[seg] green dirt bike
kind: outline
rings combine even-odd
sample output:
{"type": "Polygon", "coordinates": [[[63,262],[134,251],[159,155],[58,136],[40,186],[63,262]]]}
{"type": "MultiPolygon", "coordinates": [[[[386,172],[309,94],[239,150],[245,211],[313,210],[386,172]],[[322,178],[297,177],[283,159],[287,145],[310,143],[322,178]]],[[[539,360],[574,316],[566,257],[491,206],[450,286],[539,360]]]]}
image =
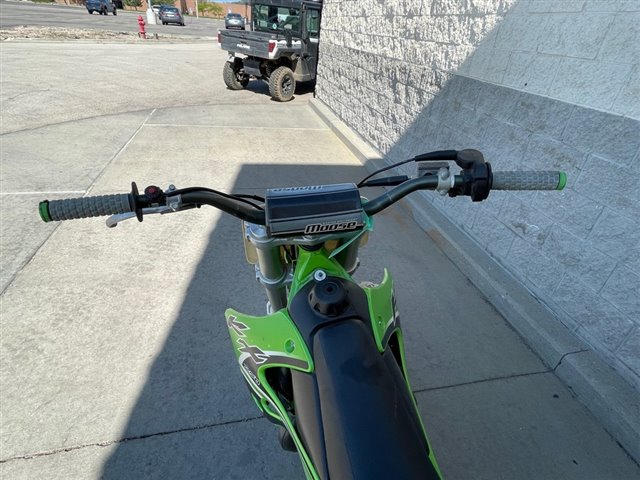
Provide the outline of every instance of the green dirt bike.
{"type": "Polygon", "coordinates": [[[265,196],[230,195],[206,188],[166,189],[150,186],[140,195],[134,182],[131,193],[40,202],[40,215],[45,222],[108,215],[107,225],[112,226],[126,219],[154,213],[165,214],[209,204],[242,220],[246,255],[268,297],[267,316],[251,316],[229,308],[225,313],[228,329],[242,375],[258,408],[268,420],[280,426],[280,443],[286,450],[297,451],[308,479],[439,479],[441,474],[425,432],[408,379],[404,341],[395,302],[393,281],[386,270],[381,284],[355,283],[351,276],[358,266],[358,251],[373,228],[372,216],[414,191],[431,189],[450,196],[467,195],[475,202],[486,199],[491,189],[520,190],[561,190],[567,182],[563,172],[494,172],[478,150],[430,152],[374,172],[359,183],[270,189],[265,196]],[[374,175],[411,160],[419,163],[418,177],[396,176],[372,179],[374,175]],[[380,197],[368,201],[360,196],[360,187],[393,187],[380,197]],[[458,175],[451,172],[449,161],[454,161],[461,169],[458,175]]]}

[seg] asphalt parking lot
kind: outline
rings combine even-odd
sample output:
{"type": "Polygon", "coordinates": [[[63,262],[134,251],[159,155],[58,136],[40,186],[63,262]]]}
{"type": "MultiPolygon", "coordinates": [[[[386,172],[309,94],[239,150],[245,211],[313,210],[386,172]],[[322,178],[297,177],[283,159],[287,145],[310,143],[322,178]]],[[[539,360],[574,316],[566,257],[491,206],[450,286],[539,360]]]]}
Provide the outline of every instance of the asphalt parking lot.
{"type": "MultiPolygon", "coordinates": [[[[127,192],[131,183],[186,186],[201,185],[227,191],[258,193],[267,187],[358,181],[366,169],[308,106],[312,93],[302,90],[290,104],[273,103],[264,84],[253,81],[246,91],[228,91],[220,75],[226,55],[211,42],[163,44],[7,42],[2,44],[0,211],[2,220],[0,477],[13,479],[124,478],[302,478],[302,470],[295,455],[280,450],[275,429],[258,415],[238,372],[222,314],[228,305],[254,315],[264,312],[264,301],[251,267],[245,263],[238,222],[209,208],[124,223],[108,230],[102,218],[46,225],[38,219],[37,204],[42,199],[127,192]]],[[[436,454],[446,478],[637,479],[638,467],[584,408],[399,206],[377,217],[377,231],[362,254],[359,279],[379,279],[385,266],[393,273],[405,331],[412,384],[436,454]]]]}
{"type": "MultiPolygon", "coordinates": [[[[146,21],[146,14],[144,10],[137,11],[119,10],[116,16],[110,15],[104,16],[97,14],[89,15],[86,8],[82,5],[78,6],[51,4],[37,4],[12,0],[1,0],[0,5],[2,12],[0,19],[0,29],[15,27],[20,25],[35,26],[52,26],[64,28],[75,28],[132,32],[138,32],[137,16],[141,14],[146,21]]],[[[218,29],[224,27],[224,21],[215,19],[185,15],[185,27],[174,25],[147,25],[147,31],[152,34],[178,36],[194,39],[215,39],[218,29]]]]}

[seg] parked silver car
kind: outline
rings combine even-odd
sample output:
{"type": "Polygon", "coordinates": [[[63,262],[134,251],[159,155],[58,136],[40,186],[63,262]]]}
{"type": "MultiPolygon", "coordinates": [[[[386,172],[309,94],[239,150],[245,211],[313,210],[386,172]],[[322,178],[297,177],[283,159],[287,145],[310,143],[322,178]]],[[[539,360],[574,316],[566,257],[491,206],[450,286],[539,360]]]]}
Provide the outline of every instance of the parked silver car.
{"type": "Polygon", "coordinates": [[[159,12],[159,18],[164,26],[165,25],[171,23],[177,24],[185,27],[184,19],[179,9],[174,7],[162,7],[159,12]]]}
{"type": "Polygon", "coordinates": [[[236,13],[228,13],[225,17],[225,29],[235,28],[245,30],[245,25],[244,19],[241,14],[236,13]]]}

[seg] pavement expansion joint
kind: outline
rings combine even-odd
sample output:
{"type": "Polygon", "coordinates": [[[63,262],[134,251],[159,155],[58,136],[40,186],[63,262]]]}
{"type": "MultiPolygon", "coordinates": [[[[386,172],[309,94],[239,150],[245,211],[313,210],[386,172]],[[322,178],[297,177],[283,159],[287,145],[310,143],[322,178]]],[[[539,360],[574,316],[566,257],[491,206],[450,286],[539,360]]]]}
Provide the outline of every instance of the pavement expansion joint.
{"type": "MultiPolygon", "coordinates": [[[[147,112],[151,110],[157,110],[157,108],[142,108],[140,109],[110,113],[106,113],[63,120],[42,125],[15,130],[5,131],[0,133],[0,137],[2,136],[36,131],[41,129],[63,125],[75,123],[84,121],[117,116],[147,112]]],[[[172,107],[161,107],[164,108],[174,108],[172,107]]]]}
{"type": "Polygon", "coordinates": [[[120,155],[133,141],[138,134],[145,126],[150,118],[153,116],[157,109],[154,108],[145,118],[144,120],[136,130],[126,142],[121,147],[105,165],[104,167],[94,180],[88,189],[86,195],[88,195],[93,189],[98,181],[102,178],[106,171],[111,165],[120,155]]]}
{"type": "Polygon", "coordinates": [[[35,93],[39,93],[48,92],[52,89],[49,87],[50,88],[43,89],[39,89],[31,90],[27,92],[23,92],[10,97],[5,100],[5,102],[11,101],[17,98],[24,96],[30,95],[35,93]]]}
{"type": "Polygon", "coordinates": [[[555,367],[553,367],[552,371],[555,372],[559,367],[567,356],[582,353],[587,352],[590,350],[588,349],[581,349],[576,351],[570,352],[568,352],[562,355],[555,367]]]}
{"type": "MultiPolygon", "coordinates": [[[[426,388],[413,390],[413,394],[434,391],[458,387],[463,386],[472,385],[515,378],[525,377],[539,375],[544,374],[553,373],[553,370],[549,369],[545,370],[531,372],[494,377],[472,381],[434,387],[430,387],[426,388]]],[[[576,351],[571,353],[577,353],[576,351]]]]}
{"type": "Polygon", "coordinates": [[[128,437],[120,439],[108,441],[90,443],[58,448],[45,451],[20,455],[4,459],[0,459],[0,464],[18,460],[27,460],[38,457],[49,456],[61,453],[64,453],[91,447],[107,447],[116,444],[125,443],[130,441],[141,440],[156,437],[201,430],[235,424],[248,422],[258,420],[263,418],[263,416],[255,416],[223,422],[208,424],[160,432],[128,437]]]}

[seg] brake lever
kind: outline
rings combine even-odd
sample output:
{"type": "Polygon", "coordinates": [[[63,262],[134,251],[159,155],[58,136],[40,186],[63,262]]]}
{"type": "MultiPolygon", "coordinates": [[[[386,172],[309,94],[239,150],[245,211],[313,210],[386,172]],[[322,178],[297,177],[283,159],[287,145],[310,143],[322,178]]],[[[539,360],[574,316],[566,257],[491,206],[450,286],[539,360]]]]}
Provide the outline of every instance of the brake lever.
{"type": "MultiPolygon", "coordinates": [[[[119,223],[132,218],[137,218],[140,222],[144,216],[150,214],[165,214],[189,209],[198,207],[198,205],[184,205],[182,201],[182,195],[177,195],[165,196],[162,191],[158,189],[159,193],[153,192],[157,196],[154,200],[166,199],[167,205],[159,205],[152,207],[146,207],[138,209],[135,211],[115,214],[107,218],[106,224],[109,228],[113,228],[119,223]]],[[[174,192],[177,188],[173,185],[169,185],[168,192],[174,192]]],[[[145,194],[148,198],[148,189],[152,187],[146,187],[145,194]]],[[[134,181],[133,186],[134,191],[138,191],[134,181]]]]}
{"type": "MultiPolygon", "coordinates": [[[[126,213],[115,214],[107,218],[106,225],[110,228],[116,227],[119,223],[133,218],[137,218],[136,212],[124,212],[126,213]]],[[[160,206],[156,207],[150,207],[142,209],[142,215],[155,214],[162,214],[171,213],[179,210],[174,210],[168,206],[160,206]]]]}

